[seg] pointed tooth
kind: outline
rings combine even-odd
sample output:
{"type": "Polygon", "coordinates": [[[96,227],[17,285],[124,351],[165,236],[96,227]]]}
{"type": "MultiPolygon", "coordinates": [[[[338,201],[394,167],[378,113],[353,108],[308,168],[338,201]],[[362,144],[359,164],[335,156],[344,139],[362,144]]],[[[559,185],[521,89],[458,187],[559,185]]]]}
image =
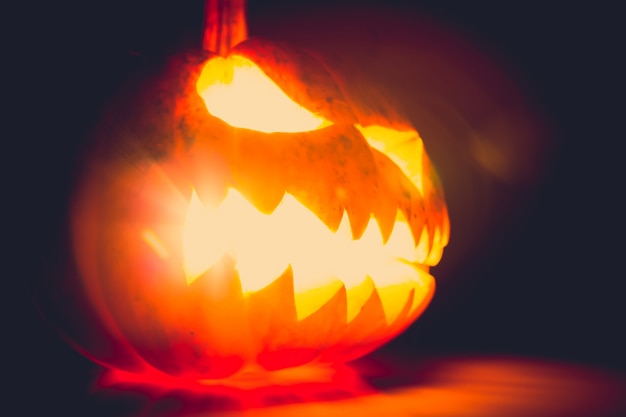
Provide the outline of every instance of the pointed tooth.
{"type": "Polygon", "coordinates": [[[337,232],[343,217],[345,211],[343,205],[330,205],[328,206],[315,209],[308,207],[326,226],[333,233],[337,232]]]}
{"type": "Polygon", "coordinates": [[[421,197],[414,198],[412,200],[410,216],[408,219],[409,226],[414,240],[414,247],[418,246],[420,242],[422,234],[422,231],[425,225],[425,219],[426,217],[424,208],[422,202],[421,197]]]}
{"type": "MultiPolygon", "coordinates": [[[[219,299],[227,290],[230,291],[231,281],[235,280],[233,274],[235,262],[230,255],[226,254],[221,257],[203,272],[192,276],[187,276],[187,286],[195,288],[201,287],[209,291],[208,297],[215,297],[219,299]]],[[[236,279],[239,287],[241,293],[241,286],[238,276],[236,279]]]]}
{"type": "Polygon", "coordinates": [[[303,292],[295,293],[294,297],[298,322],[304,320],[316,313],[335,297],[340,290],[344,288],[344,284],[338,280],[333,280],[326,284],[303,292]]]}
{"type": "Polygon", "coordinates": [[[269,168],[265,165],[276,165],[273,162],[276,158],[272,156],[268,156],[269,161],[264,161],[248,156],[247,158],[243,158],[239,161],[240,169],[233,173],[233,179],[235,187],[245,196],[247,200],[257,208],[262,213],[269,214],[273,212],[283,199],[286,189],[286,181],[282,172],[275,167],[269,168]]]}
{"type": "Polygon", "coordinates": [[[279,310],[281,314],[276,315],[275,319],[284,322],[290,322],[291,325],[295,325],[296,319],[296,314],[294,298],[293,271],[291,265],[288,265],[280,276],[276,277],[273,281],[266,286],[258,290],[245,295],[248,300],[248,306],[251,315],[249,319],[254,320],[256,314],[263,312],[262,316],[272,315],[279,310]],[[280,304],[275,301],[280,299],[280,304]]]}
{"type": "MultiPolygon", "coordinates": [[[[248,331],[244,334],[239,330],[247,325],[247,315],[239,281],[236,272],[231,265],[223,265],[223,269],[214,267],[179,295],[179,302],[186,307],[174,315],[167,315],[165,320],[160,321],[162,333],[172,335],[172,329],[177,329],[177,336],[164,338],[158,345],[157,350],[168,363],[190,363],[199,375],[208,378],[219,378],[228,376],[238,370],[243,361],[239,359],[249,355],[250,340],[248,331]],[[166,340],[174,343],[166,350],[162,349],[166,340]],[[198,320],[210,317],[221,317],[226,319],[220,320],[198,320]],[[217,362],[217,366],[205,366],[217,362]]],[[[171,310],[156,308],[149,316],[158,319],[159,309],[163,313],[171,310]]],[[[135,346],[145,346],[146,339],[135,346]]]]}
{"type": "Polygon", "coordinates": [[[387,243],[392,233],[395,222],[395,218],[388,216],[382,217],[375,217],[381,234],[383,244],[387,243]]]}
{"type": "Polygon", "coordinates": [[[434,265],[438,264],[442,256],[444,247],[448,244],[448,231],[449,225],[446,225],[447,219],[445,216],[443,219],[443,224],[435,226],[435,235],[433,241],[433,247],[432,247],[427,261],[428,265],[434,266],[434,265]]]}
{"type": "Polygon", "coordinates": [[[307,189],[304,185],[296,186],[292,184],[286,188],[286,193],[292,196],[303,206],[309,211],[313,213],[331,232],[335,233],[342,219],[344,211],[344,205],[334,197],[334,194],[330,193],[322,187],[318,186],[312,186],[307,189]]]}
{"type": "Polygon", "coordinates": [[[434,233],[432,246],[431,246],[427,257],[423,263],[432,266],[436,265],[439,261],[442,255],[442,248],[440,244],[441,238],[441,233],[440,228],[437,224],[434,229],[434,233]]]}
{"type": "Polygon", "coordinates": [[[371,296],[372,292],[374,291],[375,285],[371,277],[366,276],[364,280],[356,286],[347,286],[347,322],[349,323],[360,313],[364,306],[371,296]]]}
{"type": "Polygon", "coordinates": [[[432,266],[434,266],[438,264],[442,258],[443,252],[442,248],[436,245],[430,252],[427,259],[426,258],[425,264],[432,266]]]}
{"type": "Polygon", "coordinates": [[[386,201],[381,201],[374,209],[374,217],[378,225],[382,238],[384,244],[387,242],[393,230],[395,224],[396,218],[397,208],[391,199],[383,199],[386,201]]]}
{"type": "Polygon", "coordinates": [[[431,251],[433,247],[435,237],[435,233],[436,225],[434,219],[430,218],[427,222],[425,226],[425,230],[426,228],[428,232],[427,241],[427,252],[431,251]]]}
{"type": "Polygon", "coordinates": [[[414,246],[418,245],[422,227],[426,218],[423,198],[421,192],[415,186],[405,175],[400,178],[400,183],[401,197],[399,201],[399,208],[403,213],[410,227],[414,241],[414,246]]]}
{"type": "Polygon", "coordinates": [[[317,353],[320,346],[333,346],[342,336],[346,327],[346,312],[347,298],[345,286],[340,285],[331,297],[313,313],[298,323],[297,334],[298,345],[305,347],[312,347],[317,353]]]}
{"type": "Polygon", "coordinates": [[[405,216],[401,210],[398,210],[396,223],[390,237],[386,244],[387,247],[391,249],[396,257],[409,260],[413,260],[414,246],[413,238],[408,224],[406,223],[405,216]]]}
{"type": "Polygon", "coordinates": [[[359,210],[352,206],[348,206],[346,209],[350,223],[352,235],[353,240],[357,240],[361,238],[366,229],[370,219],[370,213],[365,211],[359,210]]]}
{"type": "Polygon", "coordinates": [[[428,231],[426,227],[424,227],[421,232],[421,234],[418,243],[415,247],[415,257],[414,261],[421,264],[426,264],[430,251],[430,247],[428,244],[429,239],[428,235],[428,231]]]}
{"type": "Polygon", "coordinates": [[[422,219],[417,219],[409,222],[409,228],[410,228],[414,243],[414,248],[416,248],[420,245],[423,233],[426,228],[424,227],[424,223],[422,219]]]}
{"type": "Polygon", "coordinates": [[[291,266],[288,266],[281,276],[277,278],[267,286],[255,292],[248,294],[246,302],[249,322],[247,332],[249,332],[254,350],[259,351],[273,350],[287,342],[289,336],[297,326],[297,318],[294,297],[293,275],[291,266]]]}
{"type": "Polygon", "coordinates": [[[284,137],[279,134],[268,134],[247,129],[239,129],[234,133],[232,164],[232,174],[235,187],[260,211],[267,214],[271,213],[280,202],[287,188],[288,174],[284,164],[284,150],[277,145],[284,142],[284,137]]]}
{"type": "Polygon", "coordinates": [[[403,198],[398,202],[398,210],[403,214],[404,218],[408,223],[408,219],[410,219],[411,211],[411,202],[410,195],[407,191],[403,198]]]}
{"type": "Polygon", "coordinates": [[[285,269],[287,263],[279,259],[280,253],[273,259],[267,259],[268,253],[257,255],[251,254],[249,250],[248,252],[238,257],[238,265],[237,265],[244,292],[250,292],[257,291],[265,287],[274,281],[285,269]]]}
{"type": "Polygon", "coordinates": [[[392,233],[392,237],[399,225],[397,224],[400,222],[406,225],[407,228],[410,232],[413,241],[412,244],[414,248],[416,240],[412,230],[410,222],[411,216],[411,205],[412,201],[411,199],[410,192],[406,191],[405,190],[404,194],[406,198],[399,201],[399,205],[396,218],[396,223],[394,226],[394,230],[392,233]]]}
{"type": "Polygon", "coordinates": [[[333,346],[341,339],[345,332],[346,326],[346,290],[344,286],[340,285],[332,296],[322,305],[306,318],[299,320],[297,326],[290,335],[291,339],[289,343],[293,351],[283,353],[280,362],[284,362],[290,356],[295,352],[298,352],[296,356],[300,356],[308,351],[310,352],[307,362],[311,361],[320,354],[320,347],[333,346]]]}
{"type": "Polygon", "coordinates": [[[397,210],[408,211],[410,204],[410,195],[405,186],[409,181],[397,181],[402,174],[399,168],[384,154],[380,152],[373,152],[376,168],[379,176],[378,181],[377,199],[374,205],[373,210],[379,223],[384,242],[387,242],[393,230],[396,219],[397,210]]]}
{"type": "Polygon", "coordinates": [[[352,234],[349,217],[346,211],[344,211],[341,218],[339,225],[333,233],[338,236],[347,241],[352,239],[352,234]]]}
{"type": "Polygon", "coordinates": [[[255,181],[242,181],[238,177],[236,187],[257,210],[265,214],[272,214],[276,208],[284,198],[285,190],[284,184],[283,184],[278,181],[264,181],[263,186],[259,187],[259,184],[255,181]]]}
{"type": "Polygon", "coordinates": [[[450,232],[450,222],[447,208],[444,204],[443,209],[442,215],[441,236],[441,246],[442,248],[446,246],[449,242],[450,232]]]}
{"type": "MultiPolygon", "coordinates": [[[[385,331],[386,327],[386,322],[384,309],[379,295],[372,280],[372,290],[365,301],[357,311],[355,316],[349,322],[347,326],[346,332],[342,338],[340,344],[345,345],[355,345],[362,343],[385,331]]],[[[350,303],[350,293],[348,293],[348,303],[350,303]]]]}
{"type": "Polygon", "coordinates": [[[338,161],[347,174],[338,176],[339,185],[335,189],[336,200],[343,202],[350,219],[354,240],[358,240],[363,233],[370,219],[374,204],[379,199],[378,190],[378,176],[372,153],[365,139],[355,130],[344,138],[346,140],[350,139],[351,143],[349,149],[354,153],[351,159],[340,158],[338,161]]]}
{"type": "Polygon", "coordinates": [[[403,283],[377,288],[385,314],[387,324],[390,325],[397,319],[401,317],[402,313],[408,314],[412,301],[413,292],[412,291],[414,284],[410,282],[403,283]],[[410,297],[411,304],[408,303],[410,297]]]}

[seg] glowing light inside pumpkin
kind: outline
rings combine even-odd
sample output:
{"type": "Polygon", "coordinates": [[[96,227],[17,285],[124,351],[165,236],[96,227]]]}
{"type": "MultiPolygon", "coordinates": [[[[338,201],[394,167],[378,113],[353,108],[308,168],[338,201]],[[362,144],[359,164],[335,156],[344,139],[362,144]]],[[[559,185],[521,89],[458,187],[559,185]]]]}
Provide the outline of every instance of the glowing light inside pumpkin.
{"type": "Polygon", "coordinates": [[[331,124],[330,122],[299,105],[291,99],[268,77],[252,62],[242,57],[236,56],[231,56],[227,58],[218,57],[211,59],[204,67],[197,84],[197,92],[204,100],[209,113],[235,127],[245,128],[268,133],[277,132],[297,132],[314,130],[331,124]]]}
{"type": "MultiPolygon", "coordinates": [[[[420,268],[416,264],[424,262],[428,254],[426,242],[415,245],[409,226],[400,213],[388,242],[384,243],[377,222],[372,218],[363,236],[358,240],[353,240],[348,218],[344,216],[339,228],[335,233],[331,232],[315,215],[288,193],[272,214],[261,213],[236,190],[230,189],[222,204],[214,208],[205,207],[194,192],[189,204],[184,233],[184,268],[189,285],[227,254],[235,261],[244,294],[260,290],[278,278],[289,265],[293,269],[295,295],[318,291],[318,301],[307,307],[311,297],[303,297],[299,308],[311,312],[336,292],[336,287],[340,280],[348,291],[362,287],[369,275],[377,288],[407,283],[423,285],[420,268]]],[[[349,318],[357,313],[349,307],[349,318]]]]}
{"type": "MultiPolygon", "coordinates": [[[[237,190],[231,187],[220,205],[205,206],[194,191],[189,203],[184,231],[183,260],[187,284],[191,284],[227,257],[233,261],[245,296],[258,292],[287,273],[293,276],[294,298],[299,321],[318,310],[344,287],[347,294],[347,322],[351,321],[361,310],[374,291],[379,295],[388,323],[393,322],[408,302],[414,312],[431,293],[435,284],[426,267],[439,259],[443,248],[440,229],[436,228],[430,237],[426,228],[412,231],[402,211],[398,210],[389,238],[385,242],[377,219],[371,217],[363,234],[355,240],[345,211],[337,230],[328,227],[312,212],[287,192],[278,206],[270,213],[260,211],[237,190]]],[[[197,92],[203,99],[209,113],[232,126],[264,132],[303,132],[327,127],[330,122],[299,105],[290,98],[252,62],[235,54],[227,58],[215,57],[206,63],[196,85],[197,92]]],[[[383,127],[355,125],[371,146],[388,156],[421,191],[423,183],[423,145],[416,131],[402,132],[383,127]]]]}
{"type": "Polygon", "coordinates": [[[422,160],[424,149],[422,141],[415,130],[399,131],[389,128],[375,125],[364,127],[360,125],[356,125],[356,127],[366,139],[369,145],[388,156],[416,186],[419,190],[423,190],[423,175],[422,160]]]}
{"type": "MultiPolygon", "coordinates": [[[[378,125],[362,126],[357,124],[355,126],[361,133],[371,147],[386,155],[421,192],[425,189],[423,159],[425,152],[423,142],[417,131],[413,130],[400,131],[378,125]]],[[[433,229],[433,247],[424,263],[435,266],[440,260],[443,253],[443,248],[447,245],[449,237],[449,221],[447,216],[443,216],[441,225],[433,229]]],[[[418,245],[425,245],[428,240],[427,231],[423,229],[418,245]]],[[[419,250],[428,252],[429,248],[423,247],[419,250]]]]}

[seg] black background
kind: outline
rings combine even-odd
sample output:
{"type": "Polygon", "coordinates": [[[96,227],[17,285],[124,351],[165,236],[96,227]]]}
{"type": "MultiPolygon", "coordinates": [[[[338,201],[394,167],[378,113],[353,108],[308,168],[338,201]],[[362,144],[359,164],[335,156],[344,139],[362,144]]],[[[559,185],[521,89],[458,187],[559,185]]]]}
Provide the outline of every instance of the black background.
{"type": "MultiPolygon", "coordinates": [[[[429,310],[404,334],[383,349],[389,354],[424,355],[431,353],[509,353],[576,362],[626,372],[625,324],[622,214],[617,204],[624,191],[619,155],[623,139],[623,98],[617,93],[622,80],[616,65],[623,52],[623,33],[617,20],[618,9],[597,3],[561,6],[557,2],[433,1],[249,1],[249,25],[251,33],[273,32],[270,22],[295,16],[302,20],[320,10],[377,7],[423,15],[447,25],[494,55],[503,66],[513,71],[545,125],[551,142],[540,177],[530,186],[492,185],[496,201],[516,194],[514,215],[489,213],[498,230],[486,229],[488,237],[472,248],[456,248],[452,264],[446,265],[446,255],[434,274],[438,279],[438,292],[429,310]]],[[[12,31],[18,45],[16,58],[5,65],[17,70],[16,82],[8,82],[18,93],[14,106],[18,113],[16,133],[6,140],[19,146],[5,155],[9,182],[17,187],[4,202],[10,210],[9,229],[17,232],[10,246],[17,251],[5,279],[10,287],[17,282],[17,290],[4,293],[9,308],[5,360],[17,398],[21,401],[25,415],[34,415],[36,410],[60,411],[65,415],[82,414],[88,405],[88,388],[94,366],[64,343],[40,318],[27,292],[43,272],[43,261],[61,233],[75,154],[98,115],[99,106],[123,79],[134,53],[161,54],[197,44],[202,21],[202,2],[131,1],[85,2],[30,2],[12,31]]],[[[447,175],[444,150],[431,143],[422,130],[446,189],[455,189],[452,174],[447,175]]],[[[454,240],[455,211],[451,210],[454,240]]],[[[462,205],[454,208],[462,216],[462,205]]]]}

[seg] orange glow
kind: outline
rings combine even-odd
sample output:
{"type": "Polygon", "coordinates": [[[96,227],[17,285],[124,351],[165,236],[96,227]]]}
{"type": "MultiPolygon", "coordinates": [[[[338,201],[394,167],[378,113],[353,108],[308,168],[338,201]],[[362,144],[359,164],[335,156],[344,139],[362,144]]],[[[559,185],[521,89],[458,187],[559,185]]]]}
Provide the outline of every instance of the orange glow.
{"type": "Polygon", "coordinates": [[[216,57],[208,61],[201,74],[197,84],[197,92],[203,99],[209,112],[232,126],[245,128],[268,133],[273,132],[298,132],[314,130],[331,124],[325,119],[312,113],[293,101],[268,77],[253,63],[245,58],[235,55],[227,58],[216,57]]]}
{"type": "MultiPolygon", "coordinates": [[[[403,331],[425,310],[435,292],[435,281],[428,270],[440,260],[450,230],[442,189],[417,132],[404,122],[382,116],[362,119],[333,77],[315,58],[262,41],[245,41],[235,47],[219,36],[204,41],[216,43],[220,51],[173,60],[167,76],[149,89],[139,100],[141,110],[133,136],[104,158],[96,151],[77,190],[72,229],[79,284],[85,291],[98,330],[88,329],[78,334],[84,350],[100,363],[138,376],[165,380],[169,384],[228,379],[230,384],[244,374],[264,375],[268,372],[316,364],[336,364],[366,355],[403,331]]],[[[228,29],[229,21],[220,21],[218,29],[228,29]]]]}
{"type": "Polygon", "coordinates": [[[145,394],[121,399],[126,404],[131,400],[133,410],[144,409],[155,417],[171,415],[171,404],[178,404],[177,416],[271,417],[288,416],[389,416],[486,417],[519,416],[548,417],[558,416],[579,417],[610,417],[623,415],[626,410],[626,379],[622,376],[584,366],[526,358],[504,357],[449,357],[417,362],[412,360],[378,362],[372,358],[358,361],[350,368],[346,366],[324,367],[302,367],[264,375],[269,378],[264,385],[255,383],[257,375],[240,375],[223,382],[190,381],[185,384],[162,375],[137,375],[116,371],[106,371],[99,379],[98,388],[113,395],[111,401],[120,401],[120,388],[145,394]]]}
{"type": "MultiPolygon", "coordinates": [[[[345,214],[337,231],[333,233],[310,211],[288,193],[272,214],[261,213],[234,189],[230,189],[222,204],[215,208],[205,208],[194,192],[190,201],[184,235],[184,267],[189,285],[224,256],[228,255],[235,261],[244,294],[258,291],[277,279],[288,267],[292,269],[297,312],[300,320],[316,311],[336,294],[340,281],[348,292],[357,291],[369,276],[377,288],[402,286],[402,291],[383,291],[379,292],[388,324],[396,319],[412,290],[425,297],[431,278],[420,265],[429,253],[425,236],[416,247],[408,225],[399,213],[389,240],[384,244],[377,222],[372,218],[360,239],[353,240],[350,224],[345,214]]],[[[368,297],[347,297],[348,322],[362,307],[368,297]]],[[[417,296],[413,308],[417,308],[421,300],[417,296]]]]}

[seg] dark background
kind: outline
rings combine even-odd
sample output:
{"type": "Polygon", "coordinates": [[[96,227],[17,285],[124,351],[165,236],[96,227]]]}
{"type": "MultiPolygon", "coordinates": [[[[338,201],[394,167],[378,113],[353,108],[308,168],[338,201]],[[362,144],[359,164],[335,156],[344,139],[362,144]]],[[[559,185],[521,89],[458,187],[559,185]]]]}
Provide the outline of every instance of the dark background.
{"type": "MultiPolygon", "coordinates": [[[[505,353],[567,361],[626,372],[625,326],[622,213],[617,204],[624,191],[619,156],[623,139],[623,98],[617,93],[621,82],[616,63],[623,52],[623,31],[617,21],[618,9],[598,2],[560,7],[557,2],[435,1],[249,1],[249,27],[252,35],[281,37],[314,45],[317,27],[322,45],[329,34],[343,33],[347,39],[376,39],[378,49],[387,42],[417,49],[421,45],[406,23],[413,15],[441,24],[491,58],[492,65],[510,78],[524,99],[534,138],[528,138],[535,159],[528,159],[533,175],[509,182],[492,178],[470,163],[452,166],[445,155],[466,152],[427,134],[430,124],[417,105],[410,114],[440,172],[449,199],[452,223],[452,240],[440,266],[433,271],[439,285],[435,300],[422,317],[405,333],[382,350],[387,355],[414,355],[474,353],[505,353]],[[474,187],[489,197],[489,203],[465,202],[473,196],[466,187],[474,187]],[[370,8],[385,11],[378,26],[372,22],[370,8]],[[334,26],[325,32],[323,16],[327,16],[334,26]],[[346,23],[340,26],[331,16],[340,16],[346,23]],[[392,13],[403,23],[393,26],[392,13]],[[286,24],[291,17],[302,24],[286,24]]],[[[61,233],[76,152],[98,116],[98,108],[123,80],[137,54],[158,55],[198,45],[202,18],[202,1],[136,1],[77,2],[29,2],[22,23],[14,28],[17,50],[17,81],[8,83],[19,92],[14,106],[19,126],[12,141],[19,149],[5,157],[16,192],[5,204],[18,210],[8,229],[17,231],[7,282],[19,288],[5,293],[9,308],[5,360],[17,398],[23,403],[24,415],[34,415],[35,410],[61,411],[63,415],[82,414],[89,404],[87,393],[95,366],[67,346],[39,317],[28,292],[45,271],[43,262],[61,233]]],[[[398,90],[402,88],[393,81],[407,75],[391,65],[381,81],[398,90]]],[[[363,59],[363,43],[353,48],[356,59],[363,59]]]]}

